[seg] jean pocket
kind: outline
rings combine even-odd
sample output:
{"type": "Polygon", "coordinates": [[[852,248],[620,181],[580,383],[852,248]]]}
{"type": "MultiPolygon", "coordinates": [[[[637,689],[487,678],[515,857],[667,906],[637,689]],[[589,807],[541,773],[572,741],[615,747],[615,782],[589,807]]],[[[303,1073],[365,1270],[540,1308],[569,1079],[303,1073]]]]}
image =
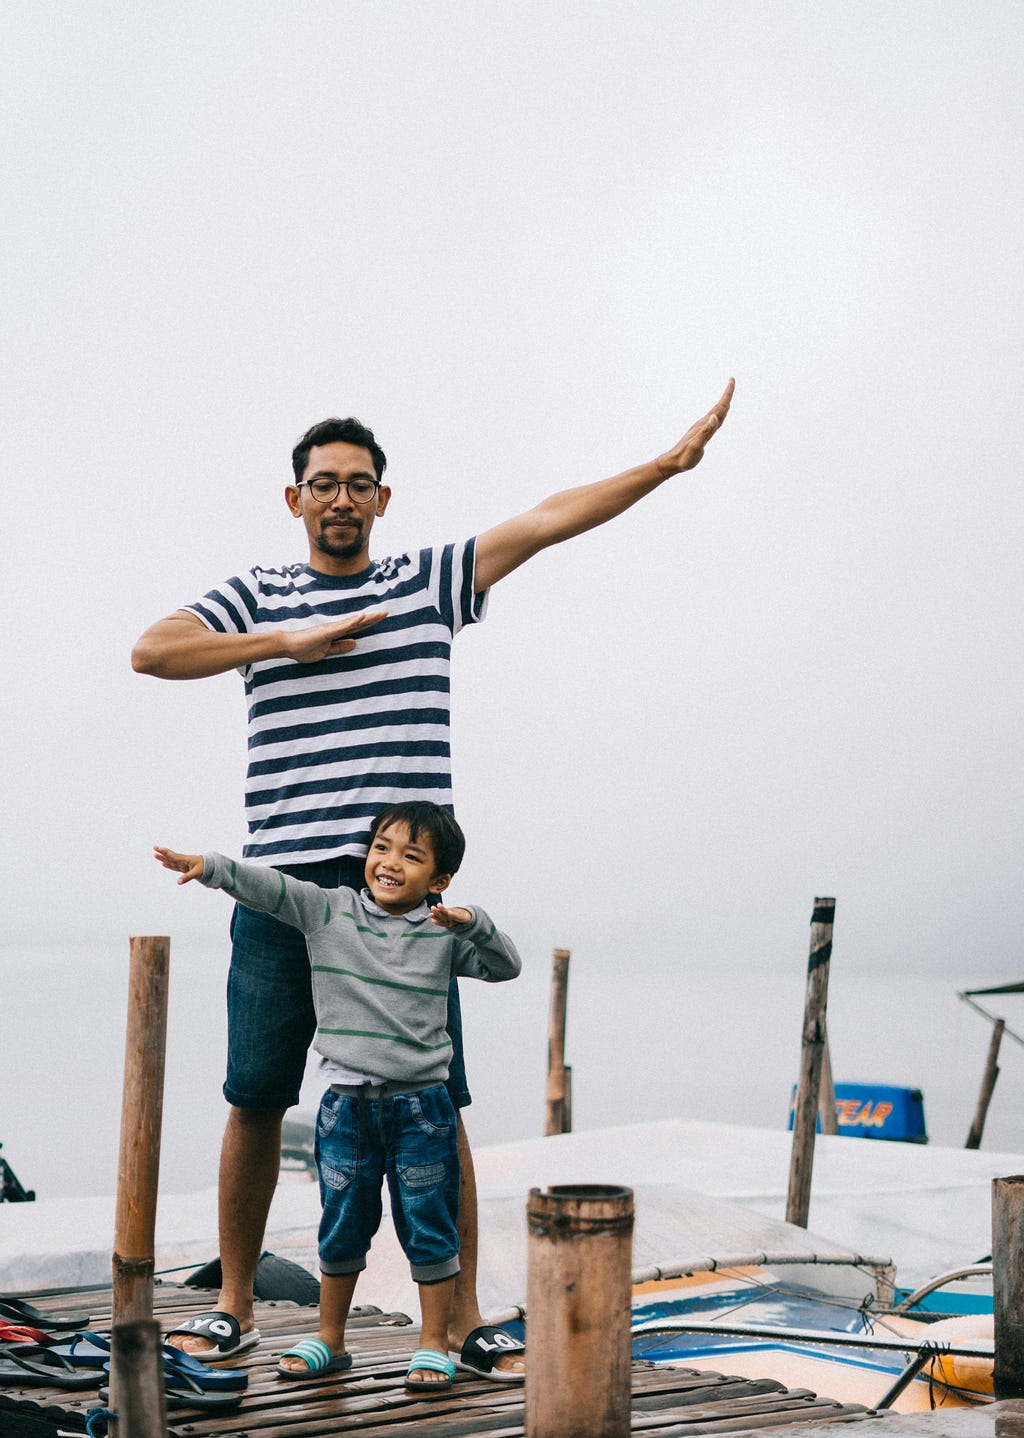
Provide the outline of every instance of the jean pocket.
{"type": "MultiPolygon", "coordinates": [[[[409,1114],[419,1129],[431,1138],[446,1138],[451,1134],[451,1122],[436,1123],[425,1111],[419,1094],[408,1095],[409,1114]]],[[[446,1102],[450,1106],[446,1091],[441,1088],[440,1092],[444,1097],[436,1101],[430,1106],[441,1111],[435,1113],[434,1118],[441,1118],[445,1116],[441,1105],[446,1102]]],[[[434,1089],[428,1092],[435,1094],[434,1089]]]]}
{"type": "Polygon", "coordinates": [[[324,1187],[339,1192],[347,1188],[354,1180],[355,1174],[332,1166],[320,1160],[319,1173],[320,1180],[324,1187]]]}
{"type": "Polygon", "coordinates": [[[445,1165],[441,1163],[434,1163],[421,1165],[409,1165],[398,1170],[398,1175],[404,1187],[414,1190],[420,1191],[436,1187],[443,1183],[446,1177],[445,1165]]]}
{"type": "Polygon", "coordinates": [[[321,1101],[317,1119],[317,1133],[320,1138],[325,1138],[331,1134],[337,1125],[339,1117],[340,1108],[338,1095],[328,1092],[321,1101]]]}

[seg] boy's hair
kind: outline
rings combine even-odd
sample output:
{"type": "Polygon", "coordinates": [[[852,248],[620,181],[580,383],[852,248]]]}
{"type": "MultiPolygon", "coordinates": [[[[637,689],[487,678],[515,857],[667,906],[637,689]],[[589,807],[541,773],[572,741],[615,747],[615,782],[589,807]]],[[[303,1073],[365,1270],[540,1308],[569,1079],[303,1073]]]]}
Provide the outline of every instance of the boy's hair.
{"type": "Polygon", "coordinates": [[[387,461],[384,453],[370,429],[353,417],[343,419],[332,417],[313,425],[299,440],[292,452],[292,465],[296,483],[302,480],[312,447],[337,442],[344,442],[367,449],[371,453],[378,482],[381,482],[387,461]]]}
{"type": "Polygon", "coordinates": [[[453,874],[457,872],[464,856],[466,841],[460,826],[451,814],[434,803],[425,801],[407,801],[390,806],[379,814],[373,822],[370,834],[370,844],[381,830],[397,823],[404,823],[408,826],[410,839],[414,843],[422,833],[429,837],[435,858],[435,874],[453,874]]]}

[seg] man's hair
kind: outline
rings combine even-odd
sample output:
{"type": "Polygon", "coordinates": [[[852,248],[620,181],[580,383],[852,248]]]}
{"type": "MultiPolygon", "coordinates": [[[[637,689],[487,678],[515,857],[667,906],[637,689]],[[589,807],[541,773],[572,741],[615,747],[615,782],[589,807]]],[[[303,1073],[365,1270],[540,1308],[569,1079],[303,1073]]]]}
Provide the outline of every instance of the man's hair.
{"type": "Polygon", "coordinates": [[[312,447],[337,442],[344,442],[367,449],[371,453],[378,482],[382,480],[387,461],[384,453],[370,429],[353,417],[343,419],[332,417],[313,425],[299,440],[292,452],[292,465],[296,483],[302,480],[312,447]]]}
{"type": "Polygon", "coordinates": [[[397,823],[407,824],[411,841],[415,843],[421,834],[425,834],[431,842],[435,859],[435,874],[453,874],[457,872],[464,856],[466,841],[460,826],[451,814],[434,803],[425,801],[407,801],[390,806],[379,814],[373,822],[370,834],[371,845],[379,832],[397,823]]]}

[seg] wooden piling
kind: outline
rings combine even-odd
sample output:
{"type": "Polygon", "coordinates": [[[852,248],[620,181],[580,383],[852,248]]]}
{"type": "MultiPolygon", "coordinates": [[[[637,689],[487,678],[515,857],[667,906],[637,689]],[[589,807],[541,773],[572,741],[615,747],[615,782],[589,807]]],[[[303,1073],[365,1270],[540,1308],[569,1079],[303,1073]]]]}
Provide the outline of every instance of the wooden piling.
{"type": "Polygon", "coordinates": [[[114,1327],[112,1334],[112,1368],[117,1372],[117,1397],[111,1399],[111,1410],[118,1414],[112,1425],[112,1433],[118,1438],[166,1438],[167,1428],[165,1392],[161,1376],[161,1336],[159,1323],[151,1320],[122,1323],[114,1327]]]}
{"type": "Polygon", "coordinates": [[[553,952],[553,964],[549,1032],[547,1089],[546,1100],[545,1136],[571,1132],[571,1071],[564,1063],[567,1002],[567,991],[570,951],[556,948],[553,952]]]}
{"type": "Polygon", "coordinates": [[[996,1399],[1024,1399],[1024,1175],[992,1180],[992,1254],[995,1351],[994,1364],[994,1392],[996,1399]]]}
{"type": "Polygon", "coordinates": [[[611,1186],[556,1186],[544,1193],[532,1188],[528,1203],[527,1319],[530,1348],[525,1394],[525,1438],[622,1438],[630,1433],[631,1307],[633,1191],[611,1186]]]}
{"type": "Polygon", "coordinates": [[[826,1021],[823,1015],[822,1022],[822,1032],[823,1038],[821,1075],[818,1108],[821,1132],[826,1135],[838,1136],[838,1118],[836,1109],[835,1092],[826,1021]]]}
{"type": "Polygon", "coordinates": [[[835,898],[816,897],[811,922],[810,948],[801,1049],[801,1063],[794,1117],[786,1216],[787,1222],[806,1227],[808,1220],[822,1061],[826,1038],[825,1018],[835,905],[835,898]]]}
{"type": "MultiPolygon", "coordinates": [[[[158,1343],[151,1348],[146,1338],[128,1333],[122,1351],[132,1354],[132,1374],[123,1373],[118,1355],[120,1327],[147,1324],[152,1321],[155,1231],[162,1115],[170,942],[168,937],[131,937],[129,987],[113,1258],[111,1407],[118,1412],[124,1382],[148,1395],[139,1411],[163,1408],[163,1385],[158,1343]]],[[[118,1438],[144,1438],[150,1430],[121,1426],[118,1438]]]]}
{"type": "Polygon", "coordinates": [[[999,1073],[997,1061],[1006,1021],[1000,1017],[993,1021],[993,1029],[981,1088],[975,1113],[965,1146],[968,1149],[979,1149],[989,1106],[999,1073]]]}

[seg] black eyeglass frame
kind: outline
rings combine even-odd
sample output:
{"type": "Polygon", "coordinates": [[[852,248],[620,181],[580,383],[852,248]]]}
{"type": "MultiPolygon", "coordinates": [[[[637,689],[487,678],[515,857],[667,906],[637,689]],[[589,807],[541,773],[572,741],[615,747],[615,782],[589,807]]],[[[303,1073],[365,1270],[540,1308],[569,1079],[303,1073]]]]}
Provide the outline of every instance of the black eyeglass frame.
{"type": "Polygon", "coordinates": [[[381,481],[360,475],[346,480],[324,476],[316,477],[312,480],[301,480],[296,483],[296,488],[309,487],[313,499],[322,504],[332,503],[337,497],[343,485],[350,500],[355,504],[366,505],[375,501],[381,488],[381,481]],[[352,493],[351,484],[371,484],[374,491],[363,500],[352,493]],[[330,495],[322,497],[316,494],[312,487],[314,484],[322,486],[333,485],[333,490],[330,495]]]}

